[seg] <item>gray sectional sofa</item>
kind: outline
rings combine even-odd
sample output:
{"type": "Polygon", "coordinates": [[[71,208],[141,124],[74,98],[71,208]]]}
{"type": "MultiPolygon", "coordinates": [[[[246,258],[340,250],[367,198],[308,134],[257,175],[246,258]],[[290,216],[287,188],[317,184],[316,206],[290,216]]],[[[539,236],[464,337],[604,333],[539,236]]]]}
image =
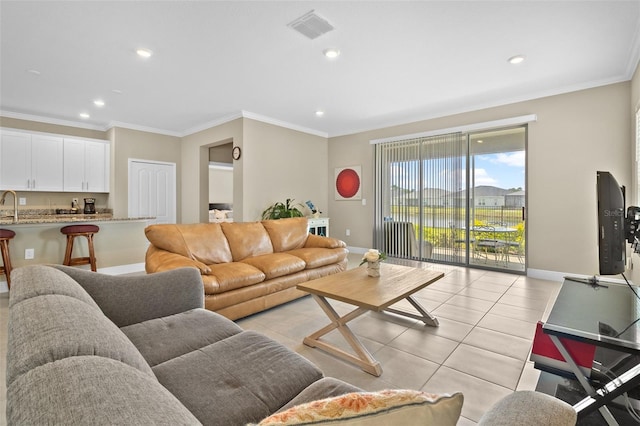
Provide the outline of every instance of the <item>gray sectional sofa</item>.
{"type": "Polygon", "coordinates": [[[283,408],[321,398],[359,390],[339,380],[323,377],[322,372],[307,360],[276,342],[256,332],[243,330],[230,320],[203,308],[203,291],[199,270],[186,268],[144,276],[121,277],[98,274],[81,269],[58,266],[30,266],[14,270],[12,277],[7,362],[7,420],[10,425],[72,424],[167,425],[199,424],[220,425],[240,425],[258,421],[283,408]]]}
{"type": "MultiPolygon", "coordinates": [[[[244,425],[257,422],[275,413],[276,418],[307,407],[323,406],[316,400],[354,392],[356,399],[363,395],[360,389],[336,379],[324,377],[319,369],[304,358],[265,336],[252,331],[244,331],[229,319],[203,308],[204,293],[199,271],[193,267],[136,276],[110,276],[70,267],[37,265],[19,268],[12,272],[6,373],[8,425],[244,425]]],[[[570,426],[575,424],[575,411],[568,405],[552,397],[534,392],[516,392],[497,403],[478,423],[483,426],[541,425],[570,426]]],[[[377,399],[369,399],[377,414],[357,412],[339,425],[386,424],[455,425],[463,405],[460,393],[437,401],[411,402],[389,409],[377,399]],[[395,423],[389,418],[399,415],[406,419],[395,423]]],[[[304,411],[302,424],[312,424],[307,419],[311,414],[304,411]]]]}

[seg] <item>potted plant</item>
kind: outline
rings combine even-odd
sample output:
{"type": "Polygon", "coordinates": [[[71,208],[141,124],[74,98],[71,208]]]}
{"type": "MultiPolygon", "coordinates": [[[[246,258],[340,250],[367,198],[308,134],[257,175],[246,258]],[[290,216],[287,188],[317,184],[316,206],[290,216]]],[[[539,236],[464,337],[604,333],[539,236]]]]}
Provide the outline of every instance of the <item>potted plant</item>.
{"type": "Polygon", "coordinates": [[[262,219],[265,220],[271,219],[272,220],[285,218],[298,217],[303,217],[303,213],[298,208],[293,205],[293,199],[287,199],[285,203],[277,202],[272,205],[266,209],[262,213],[262,219]]]}

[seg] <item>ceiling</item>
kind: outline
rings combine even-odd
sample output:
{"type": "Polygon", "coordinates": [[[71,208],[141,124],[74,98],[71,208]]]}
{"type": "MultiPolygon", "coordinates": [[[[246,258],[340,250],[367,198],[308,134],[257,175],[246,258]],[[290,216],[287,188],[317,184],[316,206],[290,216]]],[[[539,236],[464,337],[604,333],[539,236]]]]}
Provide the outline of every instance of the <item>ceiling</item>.
{"type": "Polygon", "coordinates": [[[251,117],[326,136],[336,136],[630,80],[640,58],[640,0],[616,1],[272,1],[1,1],[0,6],[0,111],[1,115],[99,129],[119,126],[183,136],[239,116],[251,117]],[[311,10],[334,26],[334,30],[311,40],[287,25],[311,10]],[[322,54],[327,47],[338,47],[342,55],[331,61],[322,54]],[[134,53],[139,46],[152,50],[154,55],[144,60],[134,53]],[[525,55],[525,61],[515,66],[506,60],[515,55],[525,55]],[[92,104],[97,98],[106,102],[101,108],[92,104]],[[81,111],[89,114],[91,118],[79,118],[81,111]]]}

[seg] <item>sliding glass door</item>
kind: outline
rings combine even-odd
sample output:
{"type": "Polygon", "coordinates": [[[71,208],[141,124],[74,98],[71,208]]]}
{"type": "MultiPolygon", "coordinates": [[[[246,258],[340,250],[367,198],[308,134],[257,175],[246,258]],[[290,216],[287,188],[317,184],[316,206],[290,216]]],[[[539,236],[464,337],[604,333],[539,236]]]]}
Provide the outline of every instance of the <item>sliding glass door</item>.
{"type": "Polygon", "coordinates": [[[471,134],[459,133],[430,137],[424,137],[380,144],[376,146],[376,207],[374,240],[377,247],[394,257],[523,272],[526,264],[525,249],[525,152],[526,126],[471,134]]]}

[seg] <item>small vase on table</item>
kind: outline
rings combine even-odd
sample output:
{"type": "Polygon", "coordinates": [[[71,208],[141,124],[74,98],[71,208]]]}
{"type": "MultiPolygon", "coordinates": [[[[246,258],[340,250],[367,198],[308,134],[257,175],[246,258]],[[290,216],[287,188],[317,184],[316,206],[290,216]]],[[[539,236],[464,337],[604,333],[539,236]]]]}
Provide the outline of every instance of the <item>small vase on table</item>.
{"type": "Polygon", "coordinates": [[[367,264],[367,272],[368,276],[375,277],[379,277],[380,275],[380,262],[378,261],[368,261],[367,264]]]}

